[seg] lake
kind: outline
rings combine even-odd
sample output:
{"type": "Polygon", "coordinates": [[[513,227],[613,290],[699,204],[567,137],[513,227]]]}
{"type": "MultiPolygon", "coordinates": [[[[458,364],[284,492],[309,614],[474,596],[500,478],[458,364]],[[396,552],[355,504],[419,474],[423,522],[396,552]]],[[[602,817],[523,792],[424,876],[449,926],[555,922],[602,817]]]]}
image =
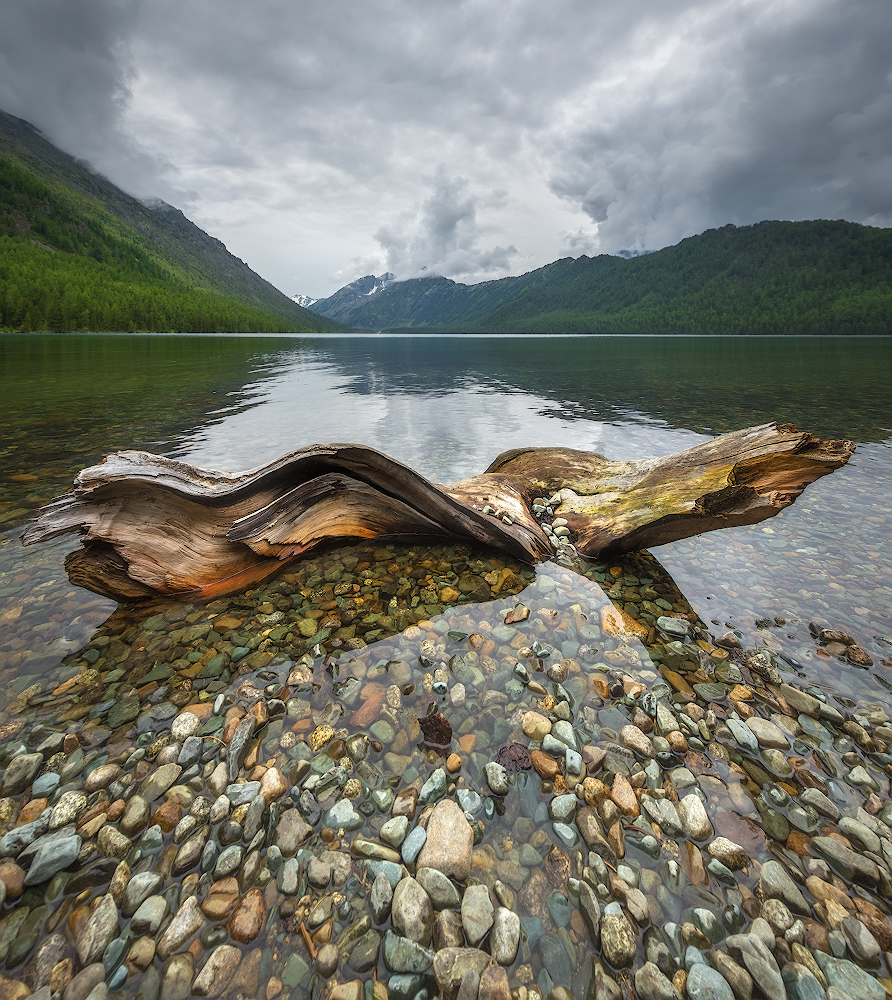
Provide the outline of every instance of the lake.
{"type": "MultiPolygon", "coordinates": [[[[0,929],[0,965],[35,987],[102,960],[109,991],[150,999],[232,975],[247,995],[306,995],[322,977],[391,979],[392,997],[432,987],[426,948],[473,939],[488,910],[467,886],[487,885],[492,904],[520,917],[516,955],[501,962],[525,997],[563,986],[579,997],[602,972],[619,981],[653,952],[656,927],[676,968],[681,938],[704,947],[751,924],[765,864],[778,859],[805,896],[810,921],[835,927],[806,878],[859,883],[872,920],[889,912],[889,801],[892,665],[892,342],[889,338],[333,336],[329,337],[0,336],[0,681],[4,688],[0,766],[0,885],[7,885],[0,929]],[[67,489],[76,472],[115,450],[141,448],[221,471],[242,472],[311,442],[356,442],[378,448],[443,484],[473,476],[509,447],[561,445],[628,459],[669,454],[721,433],[772,420],[858,444],[850,464],[808,488],[795,505],[760,525],[714,532],[606,565],[527,567],[470,546],[352,545],[290,565],[279,580],[206,607],[171,602],[129,609],[70,585],[62,566],[75,538],[22,549],[18,535],[40,506],[67,489]],[[472,915],[457,927],[429,884],[436,914],[420,927],[398,898],[392,924],[370,887],[394,859],[416,872],[412,840],[433,855],[436,827],[421,806],[458,800],[475,840],[473,869],[456,877],[472,915]],[[712,832],[700,838],[663,807],[694,793],[704,800],[712,832]],[[855,875],[823,843],[831,829],[877,870],[855,875]],[[752,674],[745,657],[759,648],[765,667],[804,695],[802,704],[777,701],[777,676],[752,674]],[[686,642],[653,633],[660,611],[699,623],[686,642]],[[520,720],[531,708],[577,745],[526,731],[520,720]],[[424,719],[431,708],[449,719],[452,740],[442,754],[424,719]],[[713,830],[748,852],[746,865],[706,849],[713,830]],[[861,667],[821,628],[838,630],[867,653],[873,665],[861,667]],[[230,749],[244,719],[255,721],[239,760],[230,749]],[[592,933],[589,895],[600,902],[603,942],[592,933]],[[506,789],[484,769],[493,759],[507,765],[506,789]],[[813,787],[833,801],[825,811],[800,796],[813,787]],[[674,730],[656,715],[657,700],[682,718],[674,730]],[[632,955],[622,955],[623,922],[631,925],[632,955]],[[840,809],[863,828],[831,826],[840,809]],[[169,913],[193,928],[177,940],[169,913]],[[715,643],[731,631],[744,651],[715,643]],[[529,617],[504,623],[518,603],[529,617]],[[10,834],[33,823],[31,840],[10,834]]],[[[826,978],[889,976],[881,957],[864,958],[846,937],[826,978]]],[[[485,948],[511,951],[514,923],[506,916],[480,936],[485,948]]]]}

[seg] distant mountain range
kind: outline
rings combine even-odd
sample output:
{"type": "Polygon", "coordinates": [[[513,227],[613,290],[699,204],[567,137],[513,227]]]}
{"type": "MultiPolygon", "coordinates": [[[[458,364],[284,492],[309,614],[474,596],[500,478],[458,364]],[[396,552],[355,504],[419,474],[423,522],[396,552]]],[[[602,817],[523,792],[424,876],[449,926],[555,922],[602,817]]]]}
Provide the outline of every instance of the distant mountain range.
{"type": "Polygon", "coordinates": [[[312,310],[353,328],[478,333],[892,334],[892,231],[848,222],[824,220],[800,222],[768,221],[745,227],[729,225],[684,240],[677,245],[644,255],[566,258],[520,276],[466,285],[438,276],[396,282],[391,274],[360,278],[327,298],[312,303],[312,310]]]}
{"type": "Polygon", "coordinates": [[[29,123],[0,111],[0,330],[175,331],[297,332],[342,329],[339,325],[299,306],[226,250],[226,246],[190,222],[179,210],[159,200],[142,202],[125,193],[86,164],[55,147],[29,123]]]}

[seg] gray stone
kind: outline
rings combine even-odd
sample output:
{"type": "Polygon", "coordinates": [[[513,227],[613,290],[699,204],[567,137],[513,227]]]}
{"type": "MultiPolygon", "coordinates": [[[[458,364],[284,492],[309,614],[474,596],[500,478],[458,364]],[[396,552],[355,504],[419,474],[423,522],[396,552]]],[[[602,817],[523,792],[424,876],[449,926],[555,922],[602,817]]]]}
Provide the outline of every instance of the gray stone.
{"type": "Polygon", "coordinates": [[[685,836],[693,840],[705,840],[713,835],[713,827],[702,800],[698,794],[692,793],[683,797],[677,804],[677,813],[684,829],[685,836]]]}
{"type": "Polygon", "coordinates": [[[140,872],[132,877],[127,884],[121,909],[124,916],[131,916],[147,898],[157,892],[162,884],[162,877],[154,872],[140,872]]]}
{"type": "Polygon", "coordinates": [[[204,917],[194,896],[190,896],[182,904],[162,936],[157,947],[158,956],[163,960],[183,946],[205,923],[204,917]]]}
{"type": "Polygon", "coordinates": [[[461,904],[461,898],[456,887],[446,875],[434,868],[417,868],[415,878],[428,895],[435,910],[452,909],[458,909],[461,904]]]}
{"type": "Polygon", "coordinates": [[[779,968],[774,957],[760,938],[754,934],[739,934],[730,936],[727,940],[728,947],[732,950],[740,952],[745,966],[755,982],[768,997],[783,997],[785,991],[779,968]]]}
{"type": "Polygon", "coordinates": [[[753,753],[757,753],[759,749],[758,741],[752,731],[742,722],[738,720],[728,719],[727,724],[738,744],[753,753]]]}
{"type": "Polygon", "coordinates": [[[71,980],[66,987],[62,995],[62,1000],[85,1000],[96,986],[105,981],[105,968],[102,962],[95,962],[85,967],[76,975],[71,980]]]}
{"type": "Polygon", "coordinates": [[[14,828],[0,839],[0,857],[18,856],[26,847],[32,844],[47,831],[49,818],[47,809],[41,815],[31,822],[14,828]]]}
{"type": "Polygon", "coordinates": [[[502,796],[507,794],[509,789],[506,769],[500,764],[491,761],[484,765],[484,776],[488,786],[494,794],[502,796]]]}
{"type": "Polygon", "coordinates": [[[789,748],[789,741],[781,729],[770,720],[755,716],[746,720],[746,724],[755,737],[760,747],[784,750],[789,748]]]}
{"type": "MultiPolygon", "coordinates": [[[[688,973],[686,984],[686,990],[689,1000],[735,1000],[733,991],[727,981],[719,972],[704,964],[698,963],[692,967],[688,973]]],[[[784,994],[767,994],[775,1000],[781,1000],[784,994]]]]}
{"type": "Polygon", "coordinates": [[[398,850],[408,834],[409,821],[406,816],[401,815],[393,817],[383,824],[379,832],[379,836],[383,841],[398,850]]]}
{"type": "Polygon", "coordinates": [[[548,805],[549,814],[553,820],[564,823],[571,821],[575,815],[579,801],[575,794],[569,793],[568,794],[558,795],[551,799],[548,805]]]}
{"type": "Polygon", "coordinates": [[[47,881],[59,872],[64,870],[76,861],[81,849],[81,839],[77,834],[60,838],[44,844],[37,849],[28,872],[24,881],[25,886],[37,885],[47,881]]]}
{"type": "Polygon", "coordinates": [[[177,759],[177,763],[185,769],[198,762],[203,751],[203,742],[201,738],[190,734],[184,741],[177,759]]]}
{"type": "Polygon", "coordinates": [[[351,800],[346,798],[338,801],[326,814],[323,822],[326,827],[335,830],[342,829],[346,831],[358,830],[364,823],[364,819],[354,808],[351,800]]]}
{"type": "Polygon", "coordinates": [[[393,896],[393,889],[389,880],[383,872],[379,872],[373,881],[369,899],[370,907],[375,923],[382,924],[390,914],[393,896]]]}
{"type": "Polygon", "coordinates": [[[247,781],[249,782],[234,783],[227,785],[225,793],[234,808],[243,805],[249,804],[260,792],[261,785],[260,781],[247,781]]]}
{"type": "Polygon", "coordinates": [[[854,881],[867,886],[875,886],[879,880],[879,869],[871,860],[851,850],[830,837],[819,836],[811,838],[811,847],[830,864],[833,869],[846,881],[854,881]]]}
{"type": "MultiPolygon", "coordinates": [[[[762,905],[761,916],[770,926],[772,935],[783,936],[788,929],[792,926],[794,919],[788,907],[780,898],[766,898],[762,905]]],[[[769,947],[773,946],[773,941],[769,947]]]]}
{"type": "Polygon", "coordinates": [[[222,851],[216,861],[213,873],[215,881],[232,874],[238,869],[242,862],[244,852],[242,846],[238,844],[232,844],[222,851]]]}
{"type": "Polygon", "coordinates": [[[420,790],[418,798],[419,803],[424,804],[436,801],[441,798],[445,793],[447,785],[446,771],[442,768],[437,768],[431,774],[420,790]]]}
{"type": "Polygon", "coordinates": [[[145,899],[138,908],[131,919],[131,930],[136,934],[148,934],[152,936],[157,932],[168,913],[169,907],[167,899],[159,895],[153,895],[145,899]]]}
{"type": "Polygon", "coordinates": [[[204,966],[192,985],[192,993],[198,996],[213,998],[218,996],[229,988],[232,978],[240,963],[242,955],[241,951],[233,945],[223,944],[215,948],[208,958],[204,966]]]}
{"type": "MultiPolygon", "coordinates": [[[[653,962],[646,962],[635,974],[634,982],[636,992],[641,1000],[681,1000],[681,995],[671,982],[653,962]]],[[[697,1000],[690,993],[691,1000],[697,1000]]]]}
{"type": "Polygon", "coordinates": [[[140,795],[147,803],[151,803],[162,795],[177,781],[183,769],[177,763],[167,763],[158,768],[147,777],[141,786],[140,795]]]}
{"type": "Polygon", "coordinates": [[[773,859],[763,863],[760,874],[759,888],[763,899],[776,898],[782,900],[792,911],[805,915],[810,914],[810,908],[803,895],[789,874],[779,862],[773,859]]]}
{"type": "Polygon", "coordinates": [[[664,833],[671,837],[679,837],[683,831],[683,827],[674,804],[667,799],[658,799],[645,794],[641,801],[642,806],[650,818],[661,827],[664,833]]]}
{"type": "Polygon", "coordinates": [[[43,755],[39,752],[29,754],[19,754],[7,765],[0,783],[0,796],[16,796],[23,792],[30,784],[43,762],[43,755]]]}
{"type": "Polygon", "coordinates": [[[161,987],[159,1000],[188,1000],[190,994],[194,968],[194,960],[190,951],[172,956],[163,969],[161,980],[161,987]]]}
{"type": "Polygon", "coordinates": [[[596,948],[600,946],[600,904],[592,888],[583,880],[579,881],[579,900],[580,910],[588,931],[591,943],[596,948]]]}
{"type": "Polygon", "coordinates": [[[396,934],[391,929],[384,934],[383,947],[383,955],[385,964],[391,972],[421,973],[428,971],[433,965],[434,953],[416,942],[396,934]]]}
{"type": "Polygon", "coordinates": [[[799,799],[800,803],[812,807],[820,814],[836,821],[840,819],[841,813],[839,809],[826,795],[815,788],[806,788],[800,794],[799,799]]]}
{"type": "Polygon", "coordinates": [[[227,775],[230,783],[235,782],[248,754],[250,741],[256,728],[257,720],[253,715],[246,715],[239,723],[234,732],[226,752],[227,775]]]}
{"type": "Polygon", "coordinates": [[[864,849],[878,855],[882,855],[882,845],[879,837],[864,824],[850,817],[842,817],[838,824],[840,830],[850,841],[854,841],[864,849]]]}
{"type": "Polygon", "coordinates": [[[782,977],[786,987],[788,1000],[826,1000],[826,993],[813,973],[805,966],[796,962],[791,962],[785,966],[782,972],[782,977]]]}
{"type": "Polygon", "coordinates": [[[415,862],[427,839],[427,832],[421,827],[415,827],[406,838],[401,847],[401,856],[404,862],[409,865],[415,862]]]}
{"type": "Polygon", "coordinates": [[[566,938],[565,934],[548,933],[542,936],[539,943],[539,948],[542,958],[542,963],[555,986],[560,986],[570,990],[573,984],[573,975],[575,962],[572,962],[565,943],[566,938]]]}
{"type": "Polygon", "coordinates": [[[493,924],[494,909],[488,888],[484,885],[471,885],[466,890],[461,905],[461,918],[465,935],[472,947],[478,946],[489,932],[493,924]]]}
{"type": "Polygon", "coordinates": [[[90,965],[99,959],[110,942],[118,933],[118,913],[114,899],[109,893],[100,897],[95,907],[81,926],[75,944],[76,952],[81,966],[90,965]]]}
{"type": "Polygon", "coordinates": [[[842,931],[851,957],[860,965],[875,966],[878,961],[881,949],[876,939],[860,919],[853,917],[841,919],[838,929],[842,931]]]}
{"type": "Polygon", "coordinates": [[[829,986],[837,988],[845,996],[859,1000],[885,1000],[886,993],[879,981],[849,960],[836,958],[817,950],[814,955],[820,968],[827,980],[829,986]]]}
{"type": "Polygon", "coordinates": [[[47,798],[51,796],[59,785],[61,780],[59,774],[55,772],[47,772],[34,780],[32,786],[32,794],[33,798],[47,798]]]}
{"type": "Polygon", "coordinates": [[[370,929],[357,940],[350,950],[348,963],[352,969],[359,973],[367,972],[376,966],[380,947],[381,938],[379,933],[370,929]]]}
{"type": "MultiPolygon", "coordinates": [[[[295,895],[299,888],[300,865],[296,858],[289,858],[282,865],[277,874],[276,882],[278,890],[284,895],[295,895]]],[[[331,868],[327,864],[322,866],[329,875],[331,868]]],[[[328,887],[328,877],[326,877],[323,887],[328,887]]]]}
{"type": "Polygon", "coordinates": [[[469,969],[474,970],[479,977],[492,961],[491,956],[477,948],[445,947],[437,951],[433,965],[434,974],[441,992],[445,997],[455,997],[460,987],[463,977],[469,969]]]}
{"type": "Polygon", "coordinates": [[[399,881],[393,895],[391,917],[393,927],[400,935],[425,946],[430,943],[433,920],[433,909],[428,895],[417,881],[410,876],[399,881]]]}
{"type": "Polygon", "coordinates": [[[518,915],[506,907],[500,906],[495,910],[489,943],[489,949],[494,961],[503,966],[511,966],[514,962],[519,946],[521,925],[518,915]]]}

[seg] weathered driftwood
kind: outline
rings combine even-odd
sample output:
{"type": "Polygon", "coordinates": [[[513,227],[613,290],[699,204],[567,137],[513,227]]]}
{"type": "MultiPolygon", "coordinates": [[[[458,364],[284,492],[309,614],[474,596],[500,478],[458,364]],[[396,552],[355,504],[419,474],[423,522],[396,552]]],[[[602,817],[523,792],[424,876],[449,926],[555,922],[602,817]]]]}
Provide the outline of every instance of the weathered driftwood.
{"type": "Polygon", "coordinates": [[[82,547],[66,559],[71,582],[118,600],[133,600],[161,594],[212,597],[246,588],[278,571],[285,562],[320,544],[358,538],[448,538],[482,542],[530,562],[552,557],[556,548],[531,511],[534,497],[561,495],[554,517],[565,517],[578,553],[586,557],[607,556],[675,540],[717,528],[757,523],[792,503],[808,484],[846,463],[855,449],[851,441],[821,441],[788,425],[767,424],[725,435],[671,456],[641,461],[611,461],[595,453],[558,448],[517,449],[502,454],[482,474],[447,487],[432,483],[406,466],[370,448],[349,444],[317,445],[292,452],[259,469],[233,477],[142,452],[120,452],[77,475],[73,490],[44,508],[22,537],[26,545],[73,531],[83,533],[82,547]]]}

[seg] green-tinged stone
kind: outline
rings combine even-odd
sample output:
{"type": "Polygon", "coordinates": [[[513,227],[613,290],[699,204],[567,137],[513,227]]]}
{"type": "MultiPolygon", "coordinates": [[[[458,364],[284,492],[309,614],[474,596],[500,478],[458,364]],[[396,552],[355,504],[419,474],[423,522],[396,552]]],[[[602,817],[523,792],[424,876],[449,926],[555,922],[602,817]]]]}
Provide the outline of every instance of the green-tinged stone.
{"type": "Polygon", "coordinates": [[[162,663],[156,665],[151,671],[140,679],[140,684],[142,685],[153,682],[160,682],[167,679],[171,672],[170,664],[162,663]]]}
{"type": "Polygon", "coordinates": [[[223,670],[225,662],[225,657],[221,652],[214,656],[202,667],[197,676],[200,678],[206,678],[219,676],[223,670]]]}
{"type": "Polygon", "coordinates": [[[136,718],[139,713],[140,705],[139,697],[135,694],[116,701],[115,705],[109,712],[107,721],[110,728],[115,729],[127,722],[131,721],[136,718]]]}
{"type": "Polygon", "coordinates": [[[282,976],[282,982],[291,989],[294,989],[306,982],[312,970],[310,966],[299,953],[292,953],[285,966],[282,976]]]}

